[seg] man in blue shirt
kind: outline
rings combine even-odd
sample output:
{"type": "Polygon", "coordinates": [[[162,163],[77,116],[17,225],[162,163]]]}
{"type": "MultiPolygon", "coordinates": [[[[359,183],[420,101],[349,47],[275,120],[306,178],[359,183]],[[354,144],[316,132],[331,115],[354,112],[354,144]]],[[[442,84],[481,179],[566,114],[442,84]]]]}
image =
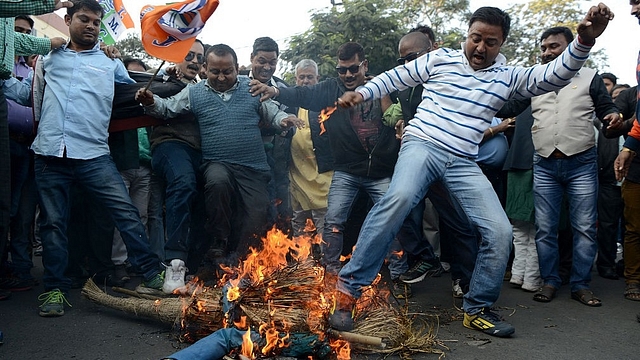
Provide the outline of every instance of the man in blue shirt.
{"type": "Polygon", "coordinates": [[[38,133],[32,147],[36,155],[35,162],[36,181],[41,200],[41,236],[43,244],[43,265],[45,270],[43,280],[45,291],[39,298],[42,302],[39,314],[43,316],[64,316],[65,293],[69,290],[71,282],[64,274],[68,259],[68,241],[66,232],[69,216],[69,200],[72,185],[79,184],[89,191],[108,208],[127,247],[131,263],[144,277],[143,288],[159,290],[163,283],[159,270],[160,260],[150,251],[148,240],[137,209],[132,203],[123,181],[110,156],[107,140],[115,83],[133,83],[121,61],[109,59],[99,48],[98,36],[103,11],[99,4],[92,0],[73,0],[74,6],[68,9],[65,21],[69,27],[70,41],[63,47],[46,55],[35,68],[43,73],[37,73],[34,82],[34,106],[36,117],[39,122],[38,133]],[[37,81],[41,76],[44,81],[40,87],[37,81]],[[47,89],[44,93],[45,82],[47,89]]]}

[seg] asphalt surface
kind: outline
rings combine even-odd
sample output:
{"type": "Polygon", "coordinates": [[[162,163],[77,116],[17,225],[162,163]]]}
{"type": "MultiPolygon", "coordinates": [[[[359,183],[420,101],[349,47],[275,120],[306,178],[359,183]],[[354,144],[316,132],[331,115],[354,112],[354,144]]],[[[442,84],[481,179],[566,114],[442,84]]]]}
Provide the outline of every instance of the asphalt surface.
{"type": "MultiPolygon", "coordinates": [[[[495,309],[517,328],[514,337],[504,339],[494,338],[479,332],[463,328],[461,320],[449,320],[462,317],[458,309],[462,301],[451,297],[449,273],[437,278],[431,278],[413,286],[413,295],[408,306],[413,311],[440,315],[437,338],[442,344],[447,359],[640,359],[639,343],[640,327],[636,317],[640,310],[640,303],[623,299],[624,281],[602,279],[594,271],[592,285],[594,293],[603,300],[603,307],[590,308],[571,299],[569,287],[561,287],[555,300],[547,304],[532,301],[532,294],[512,287],[506,281],[495,309]]],[[[160,359],[187,345],[176,341],[176,333],[167,326],[152,320],[140,318],[94,304],[80,295],[80,290],[72,290],[68,298],[73,307],[67,308],[64,316],[59,318],[43,318],[37,315],[38,295],[44,290],[41,285],[29,291],[14,293],[11,299],[0,302],[0,328],[4,333],[4,344],[0,346],[0,359],[13,360],[30,359],[160,359]]],[[[438,359],[436,354],[414,354],[412,359],[438,359]]],[[[382,359],[382,355],[353,355],[354,359],[382,359]]],[[[32,273],[41,279],[42,269],[39,263],[32,273]]]]}

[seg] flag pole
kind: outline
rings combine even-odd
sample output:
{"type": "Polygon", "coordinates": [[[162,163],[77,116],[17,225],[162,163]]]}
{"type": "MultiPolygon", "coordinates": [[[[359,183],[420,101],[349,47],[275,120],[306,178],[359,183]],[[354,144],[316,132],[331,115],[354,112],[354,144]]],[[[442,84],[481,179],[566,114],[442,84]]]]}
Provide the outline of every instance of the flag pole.
{"type": "Polygon", "coordinates": [[[157,75],[159,71],[165,63],[166,62],[164,59],[155,71],[152,76],[149,80],[144,88],[144,92],[146,92],[157,75]]]}

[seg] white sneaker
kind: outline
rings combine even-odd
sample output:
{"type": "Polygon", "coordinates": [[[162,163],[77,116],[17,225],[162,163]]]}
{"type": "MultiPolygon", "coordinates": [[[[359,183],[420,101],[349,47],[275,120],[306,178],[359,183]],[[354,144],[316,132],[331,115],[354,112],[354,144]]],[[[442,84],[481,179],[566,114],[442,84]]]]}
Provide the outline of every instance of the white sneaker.
{"type": "Polygon", "coordinates": [[[164,281],[162,289],[164,293],[169,294],[173,293],[175,289],[185,286],[185,277],[187,269],[183,260],[177,259],[173,259],[170,264],[166,269],[164,281]]]}

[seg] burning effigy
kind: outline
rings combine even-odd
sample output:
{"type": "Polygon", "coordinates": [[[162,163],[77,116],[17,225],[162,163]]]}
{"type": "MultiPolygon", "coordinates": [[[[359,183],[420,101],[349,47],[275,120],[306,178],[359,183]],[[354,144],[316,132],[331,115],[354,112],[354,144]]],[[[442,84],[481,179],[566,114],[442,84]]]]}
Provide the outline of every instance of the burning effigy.
{"type": "MultiPolygon", "coordinates": [[[[120,297],[107,294],[89,280],[82,289],[83,295],[95,303],[139,316],[155,319],[179,329],[179,339],[184,343],[206,344],[206,351],[216,351],[216,355],[224,354],[228,357],[252,359],[279,356],[326,359],[332,358],[349,359],[352,352],[398,353],[406,357],[413,353],[443,353],[444,345],[435,339],[437,321],[414,314],[409,315],[406,310],[397,304],[386,286],[380,283],[381,276],[370,286],[364,289],[356,305],[355,328],[350,332],[340,332],[329,328],[327,321],[335,296],[335,278],[325,277],[324,269],[311,256],[312,245],[322,240],[305,236],[291,238],[274,227],[262,241],[262,249],[253,249],[237,266],[223,267],[225,273],[215,286],[204,286],[203,282],[195,278],[169,298],[154,298],[120,297]]],[[[223,356],[210,356],[217,359],[223,356]]]]}

